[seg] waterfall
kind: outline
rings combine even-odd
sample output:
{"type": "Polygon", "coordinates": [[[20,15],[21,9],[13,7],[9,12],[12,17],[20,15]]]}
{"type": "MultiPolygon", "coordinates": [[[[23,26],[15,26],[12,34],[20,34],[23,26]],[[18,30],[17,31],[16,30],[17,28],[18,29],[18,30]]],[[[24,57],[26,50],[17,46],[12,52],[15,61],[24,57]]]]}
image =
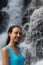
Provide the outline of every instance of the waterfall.
{"type": "Polygon", "coordinates": [[[0,65],[2,65],[2,59],[1,61],[2,57],[1,50],[4,45],[6,44],[7,34],[8,28],[13,25],[17,24],[23,26],[23,28],[24,32],[23,30],[24,38],[23,36],[24,40],[20,43],[19,47],[20,45],[23,54],[25,58],[25,65],[39,65],[41,62],[42,64],[41,65],[43,65],[43,11],[43,7],[39,8],[39,6],[40,5],[41,6],[40,2],[41,2],[43,6],[43,1],[41,0],[40,1],[38,0],[39,2],[39,3],[35,0],[27,0],[27,3],[26,0],[22,1],[24,0],[5,0],[7,1],[3,0],[2,1],[0,0],[0,1],[2,4],[0,4],[0,38],[1,36],[0,41],[0,65]],[[25,16],[24,19],[26,16],[27,15],[29,15],[29,19],[27,20],[26,18],[26,21],[29,21],[27,22],[23,22],[22,19],[23,16],[24,12],[26,12],[26,10],[29,10],[27,11],[29,14],[24,15],[25,16]],[[36,10],[34,12],[34,9],[36,10]],[[21,24],[22,22],[23,24],[24,25],[21,24]],[[37,8],[39,9],[35,9],[36,8],[37,8]],[[27,8],[28,6],[29,8],[27,8]],[[28,9],[24,9],[26,8],[28,9]]]}
{"type": "MultiPolygon", "coordinates": [[[[19,0],[16,0],[14,1],[14,0],[10,0],[10,1],[8,1],[8,3],[6,7],[4,7],[1,9],[1,12],[2,14],[0,15],[1,18],[1,15],[2,15],[3,20],[1,20],[2,22],[0,22],[0,30],[1,32],[0,32],[1,40],[0,41],[2,40],[3,41],[5,38],[1,37],[5,35],[6,38],[6,32],[8,28],[12,25],[15,25],[15,24],[21,24],[22,21],[21,21],[21,18],[22,18],[22,8],[23,8],[23,1],[22,0],[19,1],[19,0]]],[[[0,46],[3,42],[0,42],[0,46]]],[[[4,42],[5,43],[5,42],[4,42]]]]}
{"type": "MultiPolygon", "coordinates": [[[[41,62],[43,61],[43,7],[40,7],[39,9],[37,9],[33,12],[33,14],[31,15],[31,17],[30,17],[30,23],[27,23],[24,26],[25,35],[26,35],[24,42],[20,44],[20,46],[26,59],[25,61],[26,64],[25,65],[28,65],[29,62],[30,62],[30,65],[40,65],[41,62]],[[26,30],[26,27],[28,26],[28,29],[26,30]],[[30,60],[29,60],[29,57],[30,57],[30,60]],[[29,53],[31,54],[29,55],[29,53]],[[23,49],[22,48],[23,48],[23,49]],[[27,50],[28,50],[28,51],[27,50]],[[42,61],[41,60],[42,60],[42,61]],[[26,62],[27,62],[27,63],[26,62]],[[36,64],[35,64],[36,63],[36,64]]],[[[42,64],[43,64],[43,63],[42,64]]]]}

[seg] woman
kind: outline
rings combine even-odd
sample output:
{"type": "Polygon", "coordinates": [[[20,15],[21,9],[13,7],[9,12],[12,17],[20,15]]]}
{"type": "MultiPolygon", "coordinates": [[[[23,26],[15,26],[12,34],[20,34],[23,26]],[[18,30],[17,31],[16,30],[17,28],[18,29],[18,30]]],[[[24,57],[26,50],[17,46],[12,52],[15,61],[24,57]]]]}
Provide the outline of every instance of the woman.
{"type": "Polygon", "coordinates": [[[21,27],[20,27],[16,25],[15,26],[11,26],[8,31],[8,38],[6,46],[3,48],[2,49],[2,64],[5,65],[24,65],[24,57],[21,52],[20,47],[19,49],[18,45],[22,36],[22,31],[21,27]]]}

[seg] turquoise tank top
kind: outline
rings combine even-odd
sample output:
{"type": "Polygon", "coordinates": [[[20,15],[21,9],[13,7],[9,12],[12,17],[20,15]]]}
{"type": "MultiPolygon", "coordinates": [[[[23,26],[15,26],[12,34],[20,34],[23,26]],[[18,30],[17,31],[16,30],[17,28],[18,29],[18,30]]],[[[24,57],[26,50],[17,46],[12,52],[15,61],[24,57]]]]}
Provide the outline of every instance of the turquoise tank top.
{"type": "Polygon", "coordinates": [[[21,52],[19,47],[17,47],[20,53],[18,56],[9,46],[5,46],[5,48],[7,48],[10,55],[9,61],[9,65],[24,65],[24,57],[21,52]]]}

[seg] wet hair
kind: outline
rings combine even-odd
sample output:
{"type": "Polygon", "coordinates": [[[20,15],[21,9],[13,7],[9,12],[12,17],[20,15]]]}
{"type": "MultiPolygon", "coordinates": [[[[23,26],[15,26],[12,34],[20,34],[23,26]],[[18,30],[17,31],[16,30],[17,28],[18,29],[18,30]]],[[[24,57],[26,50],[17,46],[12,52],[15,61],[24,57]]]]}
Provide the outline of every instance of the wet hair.
{"type": "MultiPolygon", "coordinates": [[[[9,28],[8,33],[10,32],[11,34],[13,29],[13,28],[17,27],[21,29],[22,31],[22,28],[21,27],[17,25],[14,25],[9,28]]],[[[9,34],[7,39],[6,44],[7,46],[10,41],[10,39],[9,34]]]]}

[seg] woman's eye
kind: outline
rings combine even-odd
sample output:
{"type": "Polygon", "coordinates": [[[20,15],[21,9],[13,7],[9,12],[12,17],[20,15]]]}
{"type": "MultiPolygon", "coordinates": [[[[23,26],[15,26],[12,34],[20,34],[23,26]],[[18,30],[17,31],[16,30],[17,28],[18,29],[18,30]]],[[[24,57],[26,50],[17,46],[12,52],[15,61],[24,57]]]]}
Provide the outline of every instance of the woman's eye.
{"type": "Polygon", "coordinates": [[[22,33],[18,33],[21,35],[22,35],[22,33]]]}
{"type": "Polygon", "coordinates": [[[20,32],[14,32],[14,34],[17,34],[22,35],[22,33],[20,32]]]}

